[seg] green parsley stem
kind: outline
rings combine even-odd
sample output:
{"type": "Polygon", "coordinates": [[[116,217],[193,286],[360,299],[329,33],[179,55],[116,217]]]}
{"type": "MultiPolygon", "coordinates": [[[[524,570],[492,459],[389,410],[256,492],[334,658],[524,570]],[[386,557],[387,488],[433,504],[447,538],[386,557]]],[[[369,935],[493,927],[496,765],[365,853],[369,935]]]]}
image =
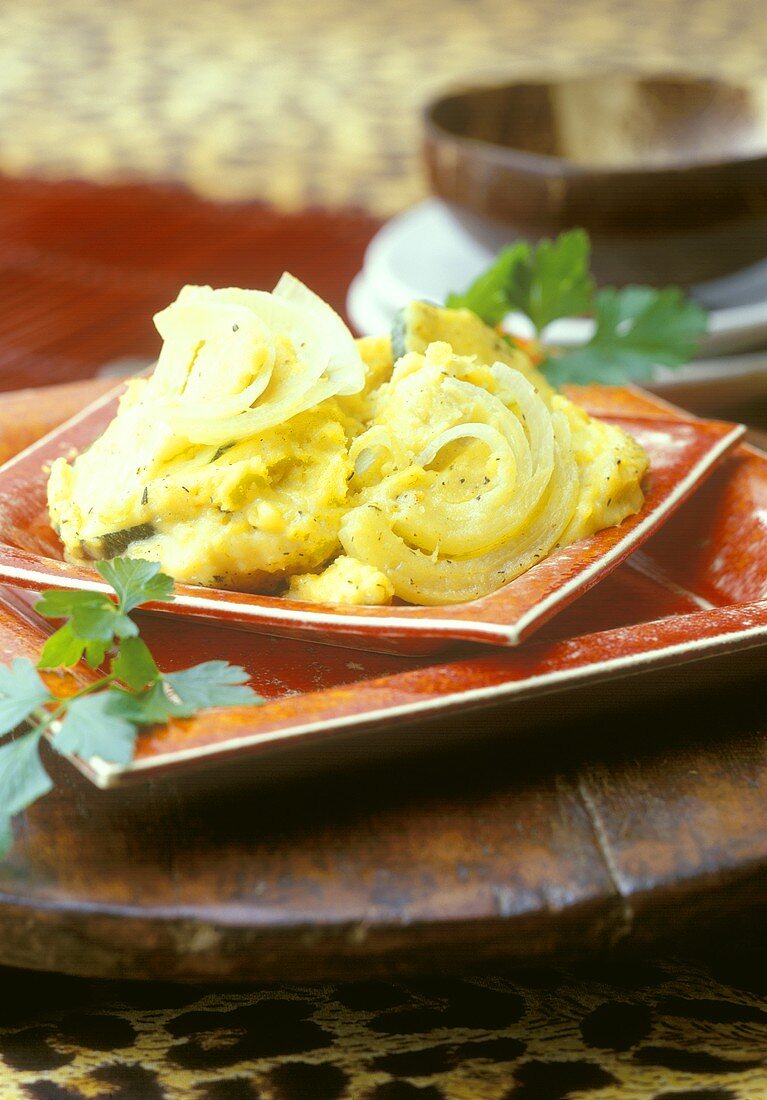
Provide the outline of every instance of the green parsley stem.
{"type": "Polygon", "coordinates": [[[42,706],[32,712],[38,723],[34,731],[41,735],[60,717],[64,714],[72,702],[77,699],[116,682],[116,678],[111,675],[107,675],[86,686],[67,698],[59,701],[57,706],[51,711],[42,706]]]}
{"type": "Polygon", "coordinates": [[[206,708],[260,704],[263,700],[248,687],[246,670],[223,661],[210,661],[162,676],[128,613],[145,603],[172,599],[173,580],[160,572],[159,563],[127,558],[97,562],[95,567],[116,592],[117,604],[106,594],[101,598],[85,591],[45,591],[36,609],[48,618],[68,621],[48,639],[54,643],[46,655],[44,648],[37,666],[27,657],[16,657],[8,668],[0,663],[0,701],[5,704],[6,719],[25,732],[0,745],[0,860],[13,842],[11,819],[50,791],[53,782],[37,754],[42,737],[62,717],[61,733],[52,739],[55,750],[87,758],[98,755],[121,764],[132,758],[138,728],[162,722],[174,715],[187,718],[206,708]],[[111,672],[84,686],[67,698],[56,697],[41,676],[40,670],[69,667],[65,662],[75,650],[78,659],[112,652],[111,672]],[[94,695],[93,704],[77,706],[79,698],[94,695]],[[88,612],[75,629],[78,612],[88,612]]]}

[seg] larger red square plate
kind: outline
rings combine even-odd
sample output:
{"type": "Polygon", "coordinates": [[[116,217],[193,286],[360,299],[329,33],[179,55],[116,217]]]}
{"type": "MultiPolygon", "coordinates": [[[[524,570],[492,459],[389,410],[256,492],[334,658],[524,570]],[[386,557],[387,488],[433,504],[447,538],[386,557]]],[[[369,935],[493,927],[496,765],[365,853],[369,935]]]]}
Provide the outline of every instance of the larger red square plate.
{"type": "MultiPolygon", "coordinates": [[[[516,645],[613,570],[667,520],[742,436],[743,427],[691,417],[656,399],[631,388],[590,387],[572,394],[587,408],[630,432],[646,449],[652,466],[643,510],[617,527],[604,530],[553,554],[513,582],[482,599],[440,608],[399,606],[381,607],[320,606],[277,597],[176,585],[174,603],[156,603],[152,608],[179,616],[211,618],[224,625],[242,625],[256,631],[370,650],[419,654],[433,652],[456,642],[483,642],[503,646],[516,645]]],[[[107,589],[94,571],[62,561],[60,543],[46,521],[46,470],[55,458],[86,447],[99,435],[113,415],[121,387],[92,405],[0,468],[0,580],[20,587],[107,589]]]]}
{"type": "MultiPolygon", "coordinates": [[[[505,736],[518,736],[541,707],[554,716],[599,708],[616,680],[622,683],[612,694],[623,705],[660,686],[673,692],[762,668],[767,635],[767,455],[740,445],[714,472],[704,487],[636,554],[544,628],[538,638],[515,649],[460,648],[448,658],[409,657],[366,652],[289,639],[276,642],[239,629],[214,629],[207,622],[188,620],[180,646],[177,621],[168,616],[142,614],[141,631],[165,672],[213,657],[245,665],[265,705],[226,711],[213,711],[145,733],[139,739],[136,759],[126,767],[95,759],[73,761],[91,781],[104,789],[201,768],[207,777],[216,764],[233,764],[239,770],[252,762],[259,775],[313,767],[355,754],[369,757],[406,749],[412,742],[445,744],[450,739],[471,743],[492,725],[490,717],[461,719],[465,712],[482,709],[500,716],[505,736]],[[749,661],[746,650],[754,650],[757,662],[749,661]],[[438,725],[413,725],[438,718],[438,725]]],[[[32,594],[17,591],[8,597],[25,622],[30,648],[35,653],[52,625],[31,611],[32,594]]]]}

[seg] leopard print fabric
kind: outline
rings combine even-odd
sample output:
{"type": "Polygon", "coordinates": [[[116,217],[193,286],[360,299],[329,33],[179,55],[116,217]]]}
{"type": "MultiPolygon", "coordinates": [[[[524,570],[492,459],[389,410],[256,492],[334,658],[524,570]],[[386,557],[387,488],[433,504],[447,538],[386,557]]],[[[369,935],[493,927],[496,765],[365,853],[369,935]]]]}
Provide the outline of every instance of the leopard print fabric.
{"type": "Polygon", "coordinates": [[[437,18],[433,4],[399,0],[353,3],[348,0],[314,0],[294,11],[278,0],[216,0],[216,4],[147,0],[100,3],[83,0],[3,0],[0,29],[0,170],[9,174],[106,180],[177,181],[210,198],[263,200],[285,209],[312,204],[354,206],[387,216],[423,196],[425,189],[419,162],[420,108],[444,85],[540,72],[628,68],[689,69],[744,75],[764,71],[763,1],[663,0],[647,6],[615,0],[537,0],[536,4],[503,0],[440,0],[437,18]]]}
{"type": "Polygon", "coordinates": [[[715,969],[676,960],[590,966],[587,971],[537,970],[511,976],[217,990],[153,984],[108,983],[4,971],[0,1004],[0,1096],[5,1100],[357,1100],[762,1100],[767,1096],[767,952],[760,960],[749,953],[733,962],[720,960],[715,969]]]}

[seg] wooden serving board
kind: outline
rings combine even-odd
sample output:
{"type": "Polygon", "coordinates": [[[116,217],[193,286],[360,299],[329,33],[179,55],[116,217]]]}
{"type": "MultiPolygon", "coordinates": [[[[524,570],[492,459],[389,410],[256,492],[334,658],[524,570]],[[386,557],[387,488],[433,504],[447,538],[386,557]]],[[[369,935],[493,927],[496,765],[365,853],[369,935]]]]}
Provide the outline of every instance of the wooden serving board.
{"type": "MultiPolygon", "coordinates": [[[[16,848],[0,868],[0,963],[102,976],[240,980],[309,979],[479,965],[484,960],[528,961],[557,954],[650,944],[724,925],[767,901],[767,730],[760,684],[707,691],[695,699],[641,703],[625,684],[585,717],[550,712],[545,741],[537,728],[510,731],[503,713],[455,719],[497,726],[497,736],[472,748],[353,768],[340,756],[322,775],[263,784],[226,775],[215,792],[173,779],[115,792],[100,792],[60,759],[50,761],[58,787],[21,820],[16,848]]],[[[287,265],[338,305],[375,223],[358,215],[280,217],[254,207],[217,208],[173,192],[0,184],[0,288],[19,289],[19,264],[27,263],[29,282],[14,317],[7,308],[0,317],[0,382],[10,387],[85,376],[106,360],[153,353],[149,314],[168,300],[183,280],[266,285],[287,265]],[[111,296],[113,326],[88,324],[71,313],[77,290],[100,284],[111,296]],[[162,249],[151,243],[162,227],[162,249]]],[[[5,457],[63,419],[107,381],[0,397],[0,454],[5,457]]],[[[36,651],[37,644],[14,613],[0,606],[0,659],[36,651]]],[[[451,731],[437,724],[421,732],[434,741],[451,731]]],[[[749,666],[758,673],[764,654],[752,650],[749,666]]]]}

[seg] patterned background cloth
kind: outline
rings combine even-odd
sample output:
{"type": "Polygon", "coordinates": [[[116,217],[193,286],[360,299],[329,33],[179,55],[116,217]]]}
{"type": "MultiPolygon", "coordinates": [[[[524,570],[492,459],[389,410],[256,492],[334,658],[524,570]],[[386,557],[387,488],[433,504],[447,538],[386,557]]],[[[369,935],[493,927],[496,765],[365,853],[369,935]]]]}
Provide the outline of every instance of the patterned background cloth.
{"type": "Polygon", "coordinates": [[[430,96],[447,84],[541,72],[549,74],[626,67],[661,70],[696,69],[738,77],[767,70],[763,0],[438,0],[314,0],[291,7],[280,0],[4,0],[0,9],[0,170],[14,174],[37,173],[56,177],[173,179],[215,198],[257,198],[292,207],[311,204],[356,205],[387,215],[422,197],[418,154],[420,109],[430,96]]]}
{"type": "Polygon", "coordinates": [[[424,1100],[763,1100],[767,1095],[767,954],[757,942],[745,954],[718,950],[715,962],[703,964],[675,959],[594,964],[579,970],[539,969],[506,977],[483,977],[218,990],[156,984],[104,983],[9,972],[1,973],[3,996],[0,1012],[0,1097],[33,1100],[424,1100]]]}
{"type": "MultiPolygon", "coordinates": [[[[375,213],[390,214],[423,196],[418,160],[419,108],[445,83],[546,71],[592,71],[598,67],[684,68],[739,75],[767,69],[763,0],[659,0],[654,4],[620,0],[378,0],[317,0],[297,7],[270,0],[4,0],[0,12],[0,172],[56,178],[173,180],[213,198],[256,198],[284,208],[354,205],[375,213]]],[[[767,1097],[767,959],[756,935],[756,946],[718,950],[714,961],[661,960],[468,979],[229,990],[105,983],[9,971],[0,971],[0,1097],[64,1100],[437,1100],[760,1100],[767,1097]]]]}

